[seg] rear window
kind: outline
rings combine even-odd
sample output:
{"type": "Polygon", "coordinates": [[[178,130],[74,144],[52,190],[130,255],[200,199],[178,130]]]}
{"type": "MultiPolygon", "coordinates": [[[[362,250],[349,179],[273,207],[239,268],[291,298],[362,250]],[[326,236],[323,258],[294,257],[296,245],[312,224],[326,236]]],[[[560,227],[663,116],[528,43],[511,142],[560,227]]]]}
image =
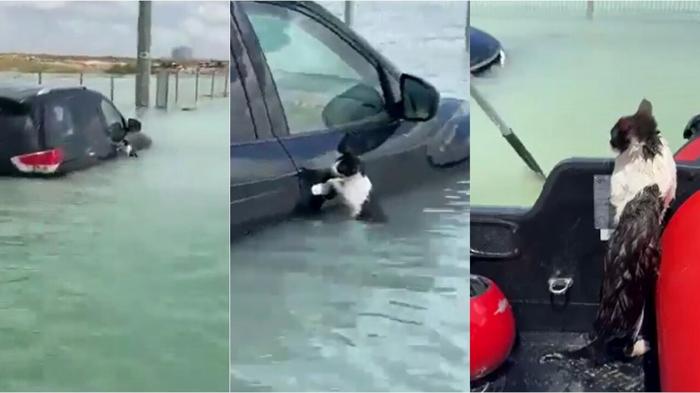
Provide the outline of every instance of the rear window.
{"type": "Polygon", "coordinates": [[[10,138],[16,138],[25,135],[33,135],[34,126],[29,107],[10,100],[0,99],[0,139],[6,140],[10,138]]]}

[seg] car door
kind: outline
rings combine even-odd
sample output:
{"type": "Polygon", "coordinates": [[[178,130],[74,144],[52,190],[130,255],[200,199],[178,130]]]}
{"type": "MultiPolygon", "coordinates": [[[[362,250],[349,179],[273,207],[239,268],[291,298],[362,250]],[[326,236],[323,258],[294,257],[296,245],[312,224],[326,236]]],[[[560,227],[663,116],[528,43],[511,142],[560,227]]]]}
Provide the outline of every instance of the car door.
{"type": "Polygon", "coordinates": [[[231,3],[230,129],[231,201],[231,235],[234,237],[245,233],[257,225],[289,215],[293,211],[299,200],[299,187],[296,167],[275,134],[280,131],[284,124],[284,116],[279,104],[268,98],[275,97],[273,87],[265,73],[261,63],[264,59],[251,42],[252,32],[247,26],[240,27],[240,11],[236,3],[231,3]]]}
{"type": "Polygon", "coordinates": [[[41,97],[42,105],[42,144],[47,148],[61,148],[64,155],[64,160],[62,167],[67,170],[73,170],[83,168],[95,163],[98,159],[93,140],[87,133],[91,118],[94,123],[99,108],[83,95],[84,91],[76,89],[60,89],[51,92],[41,97]]]}
{"type": "Polygon", "coordinates": [[[109,150],[107,152],[107,157],[111,158],[117,156],[116,146],[114,143],[116,137],[118,139],[126,134],[127,125],[121,112],[105,97],[100,95],[100,109],[105,127],[109,150]]]}
{"type": "Polygon", "coordinates": [[[101,106],[103,98],[100,94],[86,90],[80,89],[72,90],[72,94],[67,104],[72,116],[76,131],[79,135],[84,145],[77,148],[84,153],[83,154],[87,161],[101,160],[110,158],[114,154],[114,150],[110,140],[106,122],[101,106]]]}
{"type": "Polygon", "coordinates": [[[247,21],[255,31],[258,45],[265,58],[265,63],[272,77],[286,116],[286,133],[278,136],[298,167],[325,171],[339,155],[338,150],[348,149],[363,156],[370,175],[380,191],[382,187],[396,189],[396,180],[407,180],[409,176],[396,176],[394,168],[400,164],[410,174],[414,166],[424,168],[427,164],[424,144],[432,122],[420,123],[400,120],[396,115],[397,93],[392,84],[391,76],[384,73],[379,60],[367,53],[360,39],[333,25],[331,18],[317,7],[311,7],[308,3],[284,2],[243,2],[240,6],[245,12],[247,21]]]}

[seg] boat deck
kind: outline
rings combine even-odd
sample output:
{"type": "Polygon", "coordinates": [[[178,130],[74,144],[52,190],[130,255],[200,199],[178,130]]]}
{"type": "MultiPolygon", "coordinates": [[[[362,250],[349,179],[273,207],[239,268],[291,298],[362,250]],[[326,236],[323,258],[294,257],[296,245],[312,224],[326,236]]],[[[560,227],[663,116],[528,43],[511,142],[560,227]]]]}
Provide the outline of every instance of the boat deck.
{"type": "Polygon", "coordinates": [[[521,332],[518,342],[506,364],[487,380],[472,383],[471,391],[512,391],[575,392],[606,391],[631,392],[653,390],[654,382],[645,377],[643,358],[628,362],[615,362],[596,367],[585,360],[567,360],[546,356],[566,348],[577,348],[585,344],[585,336],[580,333],[554,332],[521,332]]]}

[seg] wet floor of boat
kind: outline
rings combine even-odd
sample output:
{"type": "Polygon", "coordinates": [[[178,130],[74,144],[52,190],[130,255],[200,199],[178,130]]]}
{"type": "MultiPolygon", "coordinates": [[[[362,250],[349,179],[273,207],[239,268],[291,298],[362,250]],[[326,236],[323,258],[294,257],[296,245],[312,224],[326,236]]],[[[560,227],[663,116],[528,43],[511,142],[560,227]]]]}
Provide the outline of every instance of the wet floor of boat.
{"type": "Polygon", "coordinates": [[[577,348],[585,344],[585,335],[573,332],[521,332],[518,342],[506,364],[487,381],[471,384],[471,391],[506,391],[593,392],[609,391],[626,392],[645,391],[645,376],[642,358],[627,362],[608,363],[596,368],[586,360],[563,360],[546,356],[566,348],[577,348]]]}

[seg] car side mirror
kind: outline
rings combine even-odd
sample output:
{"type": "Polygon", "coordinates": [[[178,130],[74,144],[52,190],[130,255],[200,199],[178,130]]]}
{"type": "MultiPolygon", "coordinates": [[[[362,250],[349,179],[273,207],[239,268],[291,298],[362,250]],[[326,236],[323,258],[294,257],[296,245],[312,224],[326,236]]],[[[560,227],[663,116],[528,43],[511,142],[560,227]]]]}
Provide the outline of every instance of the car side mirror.
{"type": "Polygon", "coordinates": [[[141,123],[138,119],[129,118],[127,121],[127,132],[137,132],[141,131],[141,123]]]}
{"type": "Polygon", "coordinates": [[[400,78],[401,102],[400,106],[401,112],[401,118],[411,121],[426,121],[432,119],[436,114],[440,99],[438,91],[429,83],[417,77],[407,74],[402,74],[400,78]]]}
{"type": "Polygon", "coordinates": [[[123,125],[120,123],[114,123],[108,127],[108,134],[113,142],[117,143],[121,142],[125,138],[128,131],[124,129],[123,125]]]}

